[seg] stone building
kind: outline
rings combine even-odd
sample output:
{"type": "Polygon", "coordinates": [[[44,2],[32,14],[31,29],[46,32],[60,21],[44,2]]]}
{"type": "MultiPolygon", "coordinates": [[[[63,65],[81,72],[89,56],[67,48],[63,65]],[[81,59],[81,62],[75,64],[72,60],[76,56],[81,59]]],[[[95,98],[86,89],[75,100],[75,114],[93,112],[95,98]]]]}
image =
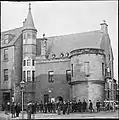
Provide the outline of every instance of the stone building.
{"type": "MultiPolygon", "coordinates": [[[[9,101],[12,96],[15,101],[20,101],[20,81],[23,80],[25,81],[24,98],[24,102],[26,103],[33,100],[38,101],[42,100],[43,102],[47,102],[49,100],[56,100],[59,96],[66,100],[73,100],[71,99],[81,100],[85,99],[86,101],[91,100],[95,103],[97,99],[102,101],[105,99],[106,87],[108,84],[108,78],[110,78],[112,85],[113,83],[114,72],[113,67],[113,54],[112,50],[111,43],[108,32],[108,26],[104,20],[101,24],[101,28],[98,30],[81,33],[77,33],[73,34],[59,36],[45,37],[45,34],[43,34],[43,38],[37,38],[37,33],[38,31],[35,26],[33,20],[31,12],[31,8],[29,4],[29,9],[27,17],[23,23],[22,27],[2,32],[1,43],[1,67],[0,90],[0,103],[9,101]]],[[[114,87],[110,88],[114,90],[114,87]]]]}

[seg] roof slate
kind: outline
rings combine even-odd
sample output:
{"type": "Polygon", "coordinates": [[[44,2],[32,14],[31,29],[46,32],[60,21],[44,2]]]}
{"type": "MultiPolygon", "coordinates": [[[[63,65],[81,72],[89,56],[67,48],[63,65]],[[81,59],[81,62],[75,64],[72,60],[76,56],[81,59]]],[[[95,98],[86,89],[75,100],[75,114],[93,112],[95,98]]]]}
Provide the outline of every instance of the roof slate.
{"type": "MultiPolygon", "coordinates": [[[[59,57],[62,52],[65,54],[68,52],[69,52],[76,49],[85,48],[99,48],[100,50],[100,46],[102,35],[102,34],[100,30],[95,30],[97,31],[91,31],[82,33],[78,33],[66,35],[56,36],[51,37],[47,37],[47,46],[49,47],[47,47],[49,58],[52,57],[52,54],[55,54],[57,58],[58,57],[59,57]]],[[[37,47],[40,48],[40,44],[41,43],[37,42],[37,47]]],[[[36,40],[38,41],[41,39],[36,40]]],[[[39,52],[41,51],[36,51],[39,52]]]]}

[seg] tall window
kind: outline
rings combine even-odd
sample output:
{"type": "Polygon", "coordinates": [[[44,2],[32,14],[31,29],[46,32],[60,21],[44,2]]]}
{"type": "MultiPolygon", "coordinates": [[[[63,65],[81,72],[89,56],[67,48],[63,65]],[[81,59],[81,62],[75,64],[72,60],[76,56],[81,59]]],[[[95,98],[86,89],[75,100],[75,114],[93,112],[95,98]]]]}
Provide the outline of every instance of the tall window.
{"type": "Polygon", "coordinates": [[[30,66],[31,64],[31,60],[29,58],[27,61],[27,66],[30,66]]]}
{"type": "Polygon", "coordinates": [[[8,49],[4,49],[4,60],[8,60],[8,49]]]}
{"type": "Polygon", "coordinates": [[[23,72],[23,78],[25,82],[26,80],[26,71],[23,72]]]}
{"type": "Polygon", "coordinates": [[[36,39],[36,36],[33,32],[32,37],[34,39],[36,39]]]}
{"type": "Polygon", "coordinates": [[[104,76],[104,63],[102,63],[102,76],[104,76]]]}
{"type": "Polygon", "coordinates": [[[48,74],[48,81],[50,82],[54,82],[53,75],[54,77],[54,71],[49,71],[48,74]]]}
{"type": "Polygon", "coordinates": [[[35,71],[32,71],[32,81],[35,81],[35,71]]]}
{"type": "Polygon", "coordinates": [[[89,74],[89,62],[84,62],[84,68],[85,74],[88,78],[89,74]]]}
{"type": "Polygon", "coordinates": [[[4,69],[4,81],[8,81],[8,69],[4,69]]]}
{"type": "Polygon", "coordinates": [[[67,81],[71,81],[71,70],[66,70],[66,79],[67,81]]]}
{"type": "Polygon", "coordinates": [[[33,59],[32,61],[32,66],[36,65],[35,64],[35,61],[33,59]]]}
{"type": "Polygon", "coordinates": [[[26,66],[26,60],[24,60],[24,66],[26,66]]]}
{"type": "Polygon", "coordinates": [[[31,71],[27,71],[27,81],[31,81],[31,71]]]}
{"type": "Polygon", "coordinates": [[[27,35],[28,40],[30,37],[31,39],[31,34],[29,32],[27,35]]]}

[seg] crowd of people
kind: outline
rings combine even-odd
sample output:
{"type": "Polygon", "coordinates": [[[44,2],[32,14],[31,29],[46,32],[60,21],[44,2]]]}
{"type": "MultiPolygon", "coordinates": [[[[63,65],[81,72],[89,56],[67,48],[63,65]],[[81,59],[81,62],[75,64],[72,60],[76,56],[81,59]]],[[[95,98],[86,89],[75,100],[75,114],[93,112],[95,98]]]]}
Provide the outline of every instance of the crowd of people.
{"type": "MultiPolygon", "coordinates": [[[[95,105],[93,103],[90,99],[87,103],[85,100],[85,98],[83,101],[79,100],[78,103],[76,100],[70,101],[63,101],[63,100],[55,102],[56,101],[51,101],[43,103],[41,100],[40,103],[36,102],[28,102],[28,104],[26,106],[25,111],[27,112],[28,116],[28,118],[31,118],[31,114],[36,114],[36,112],[39,113],[55,113],[59,115],[62,114],[68,114],[77,112],[79,113],[88,112],[92,113],[93,112],[100,112],[101,108],[101,105],[104,105],[98,100],[97,100],[95,105]],[[94,105],[95,106],[95,107],[94,109],[94,105]]],[[[18,103],[13,102],[11,105],[9,101],[6,105],[5,109],[4,107],[5,113],[6,114],[12,113],[10,114],[12,114],[12,118],[15,117],[19,117],[19,113],[21,112],[21,105],[22,104],[18,103]]]]}

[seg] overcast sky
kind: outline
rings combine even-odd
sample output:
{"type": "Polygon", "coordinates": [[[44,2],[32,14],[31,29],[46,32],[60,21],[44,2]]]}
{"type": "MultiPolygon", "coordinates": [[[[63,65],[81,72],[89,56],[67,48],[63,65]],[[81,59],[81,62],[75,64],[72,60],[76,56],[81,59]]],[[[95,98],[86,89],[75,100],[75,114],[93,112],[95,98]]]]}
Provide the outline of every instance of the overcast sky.
{"type": "MultiPolygon", "coordinates": [[[[65,1],[59,2],[61,1],[56,2],[48,1],[42,1],[40,2],[31,2],[31,9],[34,22],[35,26],[38,30],[37,37],[42,37],[43,32],[44,33],[48,36],[52,36],[63,35],[67,34],[84,32],[96,30],[100,29],[100,24],[102,20],[106,20],[106,22],[108,25],[108,30],[111,41],[114,57],[114,78],[118,80],[118,2],[116,1],[105,1],[101,2],[97,1],[98,2],[84,1],[86,2],[80,1],[65,1]]],[[[15,28],[23,26],[23,22],[27,16],[28,12],[28,6],[29,2],[7,2],[5,1],[1,3],[1,27],[2,31],[4,31],[15,28]]]]}

